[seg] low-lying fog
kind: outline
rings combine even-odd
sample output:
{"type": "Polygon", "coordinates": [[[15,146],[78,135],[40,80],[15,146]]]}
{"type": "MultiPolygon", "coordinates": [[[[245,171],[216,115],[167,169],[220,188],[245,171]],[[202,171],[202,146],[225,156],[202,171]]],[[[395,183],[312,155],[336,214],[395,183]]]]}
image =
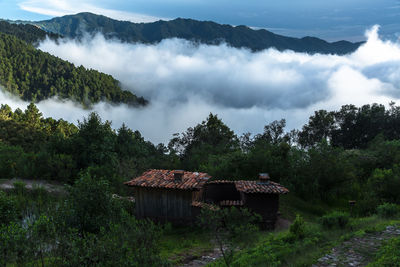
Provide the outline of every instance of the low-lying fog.
{"type": "MultiPolygon", "coordinates": [[[[112,75],[122,83],[122,87],[148,99],[151,103],[145,108],[130,108],[124,105],[116,106],[100,103],[92,107],[102,118],[113,121],[113,127],[118,128],[124,121],[130,128],[140,131],[145,138],[155,143],[163,142],[167,143],[173,133],[181,132],[205,119],[210,112],[217,114],[230,127],[238,134],[246,132],[257,133],[261,132],[264,126],[274,120],[285,118],[288,125],[287,129],[300,128],[317,109],[334,110],[345,104],[360,105],[374,103],[387,104],[400,98],[400,44],[381,40],[378,35],[378,26],[366,32],[369,41],[354,53],[346,56],[295,53],[290,51],[281,52],[271,49],[255,53],[245,49],[238,49],[226,46],[196,45],[188,41],[177,39],[169,39],[154,45],[120,43],[116,40],[106,40],[100,35],[79,42],[72,40],[62,40],[58,44],[48,39],[40,44],[40,49],[73,63],[98,70],[112,75]]],[[[38,105],[45,116],[67,119],[72,122],[80,120],[90,112],[69,101],[61,102],[54,100],[46,100],[38,105]]],[[[23,108],[27,104],[1,93],[0,98],[1,102],[10,104],[13,108],[19,107],[23,108]]]]}

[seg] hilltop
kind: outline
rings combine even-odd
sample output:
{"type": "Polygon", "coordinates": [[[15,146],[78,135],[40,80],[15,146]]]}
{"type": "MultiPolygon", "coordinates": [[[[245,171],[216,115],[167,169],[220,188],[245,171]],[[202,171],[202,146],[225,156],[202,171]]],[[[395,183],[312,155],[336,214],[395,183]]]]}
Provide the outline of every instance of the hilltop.
{"type": "Polygon", "coordinates": [[[57,97],[61,99],[69,99],[77,101],[85,106],[89,106],[94,103],[104,100],[115,104],[122,103],[134,106],[146,105],[147,101],[141,97],[138,97],[131,92],[121,89],[119,82],[111,76],[92,69],[87,69],[82,66],[78,66],[42,51],[36,48],[34,45],[47,37],[54,39],[61,37],[56,34],[49,34],[35,26],[22,24],[11,24],[5,21],[0,21],[0,84],[7,91],[17,96],[26,101],[36,102],[53,97],[57,97]]]}
{"type": "Polygon", "coordinates": [[[224,25],[209,21],[201,21],[190,19],[179,18],[168,21],[158,21],[150,23],[134,23],[127,21],[120,21],[109,18],[105,16],[85,12],[74,15],[68,15],[47,20],[35,22],[30,22],[46,31],[55,33],[72,38],[80,38],[86,33],[94,34],[100,32],[107,38],[116,38],[122,41],[132,43],[136,42],[145,43],[156,43],[168,38],[180,38],[206,44],[219,44],[225,42],[232,47],[241,48],[248,48],[254,51],[258,51],[270,48],[275,48],[280,51],[287,50],[292,50],[298,52],[332,54],[346,54],[355,51],[363,42],[354,43],[346,41],[340,41],[331,43],[318,38],[312,37],[296,38],[279,35],[263,29],[255,30],[243,25],[239,26],[224,25]]]}

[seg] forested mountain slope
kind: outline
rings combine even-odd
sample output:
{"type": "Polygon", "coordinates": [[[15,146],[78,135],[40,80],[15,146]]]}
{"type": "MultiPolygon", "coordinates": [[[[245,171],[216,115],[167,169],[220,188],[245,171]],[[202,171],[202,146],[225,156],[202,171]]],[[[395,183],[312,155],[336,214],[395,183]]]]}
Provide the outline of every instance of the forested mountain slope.
{"type": "Polygon", "coordinates": [[[12,35],[28,43],[35,44],[40,41],[44,40],[47,36],[52,39],[56,39],[62,36],[59,35],[54,33],[48,32],[46,32],[38,27],[33,25],[20,23],[21,24],[11,23],[10,23],[6,21],[1,21],[0,19],[0,32],[3,33],[12,35]]]}
{"type": "MultiPolygon", "coordinates": [[[[113,103],[124,103],[135,106],[147,104],[146,100],[120,88],[119,82],[109,75],[91,69],[87,69],[82,66],[76,67],[72,64],[59,58],[38,50],[32,45],[11,35],[0,33],[0,84],[8,91],[24,100],[36,102],[56,96],[62,99],[71,99],[77,101],[86,106],[104,100],[113,103]]],[[[27,41],[33,41],[36,37],[41,35],[27,33],[21,30],[20,34],[14,31],[14,35],[21,35],[27,41]]]]}
{"type": "Polygon", "coordinates": [[[297,38],[287,37],[275,34],[266,30],[254,30],[245,26],[239,26],[235,27],[228,25],[223,25],[208,21],[201,21],[180,18],[169,21],[159,21],[151,23],[133,23],[126,21],[118,21],[104,16],[87,13],[80,13],[75,15],[70,15],[59,17],[44,21],[34,22],[34,24],[45,30],[60,34],[70,38],[82,37],[87,32],[92,34],[99,32],[103,34],[108,38],[117,38],[123,41],[130,42],[155,43],[167,38],[181,38],[207,44],[217,44],[224,42],[234,47],[242,48],[243,47],[256,51],[273,47],[279,50],[292,50],[298,52],[316,53],[337,54],[344,54],[355,51],[362,43],[354,43],[343,41],[330,43],[320,39],[312,37],[297,38]]]}

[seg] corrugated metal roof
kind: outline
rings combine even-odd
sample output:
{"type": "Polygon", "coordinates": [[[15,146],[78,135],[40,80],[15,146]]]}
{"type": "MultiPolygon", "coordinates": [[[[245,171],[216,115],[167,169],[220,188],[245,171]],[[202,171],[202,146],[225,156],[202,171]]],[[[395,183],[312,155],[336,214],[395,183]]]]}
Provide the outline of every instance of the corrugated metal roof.
{"type": "Polygon", "coordinates": [[[164,188],[170,189],[193,190],[200,190],[210,177],[207,173],[193,172],[184,172],[182,179],[178,181],[174,178],[174,170],[162,170],[152,169],[145,172],[140,176],[132,180],[125,183],[126,185],[136,187],[164,188]]]}
{"type": "Polygon", "coordinates": [[[289,190],[281,185],[277,183],[271,181],[265,182],[256,181],[240,180],[236,181],[226,180],[215,180],[213,181],[209,181],[208,184],[225,184],[230,183],[235,184],[236,189],[240,192],[249,193],[258,193],[279,194],[285,194],[289,192],[289,190]]]}

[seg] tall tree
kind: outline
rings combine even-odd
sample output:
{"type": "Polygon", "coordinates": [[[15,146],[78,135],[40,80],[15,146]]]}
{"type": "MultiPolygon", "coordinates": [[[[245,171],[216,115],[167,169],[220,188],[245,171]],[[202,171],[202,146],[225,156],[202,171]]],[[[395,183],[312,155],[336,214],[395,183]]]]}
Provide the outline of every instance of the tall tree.
{"type": "Polygon", "coordinates": [[[240,148],[239,140],[232,130],[221,121],[218,116],[210,113],[207,119],[193,128],[188,128],[186,132],[182,133],[181,135],[177,135],[170,141],[169,146],[170,150],[177,153],[181,156],[185,168],[194,170],[198,169],[201,164],[205,163],[210,155],[222,155],[236,150],[240,148]]]}
{"type": "Polygon", "coordinates": [[[88,119],[84,118],[83,122],[79,122],[78,125],[79,132],[73,137],[73,141],[74,153],[81,170],[93,165],[104,166],[116,166],[117,156],[115,151],[116,135],[111,126],[111,122],[107,121],[103,122],[97,113],[94,112],[89,115],[88,119]]]}

